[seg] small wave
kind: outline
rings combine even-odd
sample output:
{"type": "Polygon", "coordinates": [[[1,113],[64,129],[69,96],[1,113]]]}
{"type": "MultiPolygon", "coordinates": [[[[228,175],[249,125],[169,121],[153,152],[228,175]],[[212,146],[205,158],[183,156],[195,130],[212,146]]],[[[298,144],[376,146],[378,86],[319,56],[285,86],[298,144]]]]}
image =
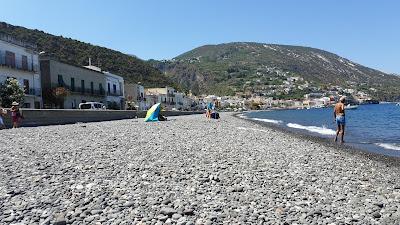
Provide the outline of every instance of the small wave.
{"type": "Polygon", "coordinates": [[[287,126],[291,128],[307,130],[308,131],[321,134],[324,135],[334,135],[337,133],[333,130],[325,127],[309,126],[305,126],[298,124],[292,123],[288,123],[287,126]]]}
{"type": "Polygon", "coordinates": [[[239,118],[248,119],[248,117],[247,116],[243,114],[239,114],[238,116],[239,118]]]}
{"type": "Polygon", "coordinates": [[[279,124],[284,122],[280,120],[265,119],[257,118],[251,118],[252,120],[264,122],[268,123],[279,124]]]}
{"type": "Polygon", "coordinates": [[[392,150],[396,150],[400,151],[400,146],[399,144],[395,145],[397,144],[387,143],[375,143],[375,145],[376,145],[383,148],[392,150]]]}
{"type": "Polygon", "coordinates": [[[253,128],[239,127],[237,127],[237,129],[242,130],[250,130],[262,132],[269,132],[266,130],[259,129],[253,128]]]}

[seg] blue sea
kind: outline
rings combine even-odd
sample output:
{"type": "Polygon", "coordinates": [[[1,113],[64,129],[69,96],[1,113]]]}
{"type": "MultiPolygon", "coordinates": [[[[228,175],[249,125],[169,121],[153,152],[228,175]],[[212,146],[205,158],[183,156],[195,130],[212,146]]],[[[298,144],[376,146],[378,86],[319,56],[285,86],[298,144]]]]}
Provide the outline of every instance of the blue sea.
{"type": "MultiPolygon", "coordinates": [[[[369,151],[386,155],[400,157],[400,107],[393,104],[375,104],[373,105],[360,105],[356,110],[346,110],[346,123],[345,144],[369,151]]],[[[283,128],[302,133],[321,137],[333,140],[335,135],[336,127],[333,116],[333,108],[323,108],[319,109],[283,110],[259,111],[246,112],[243,116],[249,119],[277,125],[283,128]]]]}

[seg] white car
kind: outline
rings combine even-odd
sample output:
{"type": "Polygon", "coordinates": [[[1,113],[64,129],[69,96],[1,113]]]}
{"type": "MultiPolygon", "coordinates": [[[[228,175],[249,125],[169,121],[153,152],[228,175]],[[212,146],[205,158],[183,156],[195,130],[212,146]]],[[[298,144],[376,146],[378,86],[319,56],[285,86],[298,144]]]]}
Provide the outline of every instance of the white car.
{"type": "Polygon", "coordinates": [[[88,102],[84,103],[80,103],[79,105],[79,109],[88,110],[106,110],[106,108],[104,104],[103,103],[95,102],[88,102]]]}

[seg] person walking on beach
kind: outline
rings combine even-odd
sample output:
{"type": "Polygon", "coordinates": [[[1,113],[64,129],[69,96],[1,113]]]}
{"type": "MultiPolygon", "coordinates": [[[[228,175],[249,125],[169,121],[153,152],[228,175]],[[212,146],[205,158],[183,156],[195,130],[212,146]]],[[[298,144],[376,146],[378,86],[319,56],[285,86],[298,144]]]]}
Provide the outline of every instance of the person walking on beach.
{"type": "Polygon", "coordinates": [[[13,126],[13,128],[18,128],[19,126],[19,124],[23,118],[23,117],[19,109],[19,103],[15,102],[13,102],[12,105],[11,110],[11,114],[13,126]]]}
{"type": "Polygon", "coordinates": [[[7,114],[7,110],[2,108],[0,105],[0,130],[3,129],[7,128],[6,127],[4,123],[4,116],[8,115],[7,114]]]}
{"type": "Polygon", "coordinates": [[[341,143],[345,142],[344,141],[345,127],[346,120],[345,122],[345,96],[342,96],[339,100],[339,102],[335,105],[334,110],[334,119],[337,125],[336,137],[335,137],[334,141],[337,142],[338,136],[340,133],[341,135],[341,143]]]}

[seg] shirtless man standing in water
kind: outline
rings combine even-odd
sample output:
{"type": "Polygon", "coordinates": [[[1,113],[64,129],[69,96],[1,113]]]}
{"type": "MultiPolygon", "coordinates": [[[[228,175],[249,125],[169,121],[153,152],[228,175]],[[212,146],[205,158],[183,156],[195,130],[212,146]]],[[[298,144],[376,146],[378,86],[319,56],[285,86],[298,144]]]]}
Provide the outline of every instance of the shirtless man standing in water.
{"type": "Polygon", "coordinates": [[[341,134],[341,143],[345,142],[344,141],[345,127],[345,104],[344,106],[345,100],[345,96],[342,96],[339,100],[339,102],[335,105],[334,110],[334,119],[337,125],[336,137],[335,137],[334,141],[337,142],[337,139],[340,132],[341,134]]]}

